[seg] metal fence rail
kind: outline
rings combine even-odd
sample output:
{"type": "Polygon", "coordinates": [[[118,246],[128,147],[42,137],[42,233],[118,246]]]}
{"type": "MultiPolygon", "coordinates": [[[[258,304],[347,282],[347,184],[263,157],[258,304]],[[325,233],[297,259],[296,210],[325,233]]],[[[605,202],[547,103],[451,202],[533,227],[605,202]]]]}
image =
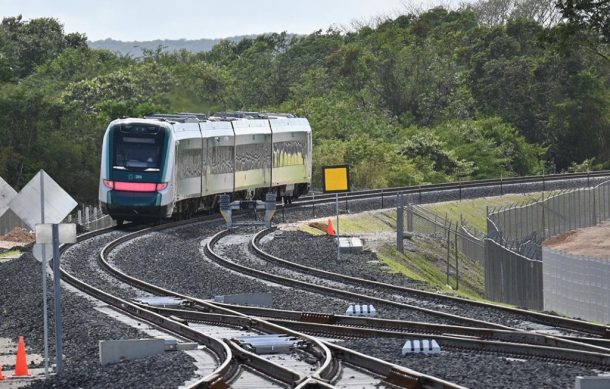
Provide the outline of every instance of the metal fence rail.
{"type": "Polygon", "coordinates": [[[113,226],[114,222],[111,217],[102,213],[101,209],[97,207],[83,206],[82,208],[71,214],[66,218],[65,222],[70,223],[75,223],[85,230],[91,231],[108,227],[113,226]]]}
{"type": "MultiPolygon", "coordinates": [[[[583,292],[586,296],[571,302],[571,309],[565,305],[567,301],[564,297],[568,292],[555,284],[546,284],[556,279],[549,275],[545,275],[543,283],[543,273],[553,274],[553,263],[543,263],[543,250],[542,243],[545,239],[579,228],[590,227],[610,218],[610,181],[606,181],[594,187],[556,193],[549,197],[527,204],[518,204],[488,212],[488,237],[485,241],[486,245],[486,296],[491,299],[521,306],[528,308],[553,310],[574,316],[583,316],[582,311],[593,312],[599,305],[595,287],[583,292]],[[557,292],[549,291],[550,287],[557,292]]],[[[582,278],[587,272],[587,266],[595,260],[586,261],[582,260],[564,268],[560,275],[561,281],[568,289],[578,285],[588,285],[582,278]]],[[[576,258],[568,254],[567,258],[576,258]]]]}
{"type": "Polygon", "coordinates": [[[560,192],[546,198],[527,204],[518,204],[503,208],[490,210],[487,217],[492,223],[488,232],[489,237],[498,243],[526,257],[540,260],[542,256],[541,242],[550,237],[561,234],[574,229],[597,225],[600,221],[610,219],[610,181],[606,181],[593,188],[587,188],[560,192]]]}

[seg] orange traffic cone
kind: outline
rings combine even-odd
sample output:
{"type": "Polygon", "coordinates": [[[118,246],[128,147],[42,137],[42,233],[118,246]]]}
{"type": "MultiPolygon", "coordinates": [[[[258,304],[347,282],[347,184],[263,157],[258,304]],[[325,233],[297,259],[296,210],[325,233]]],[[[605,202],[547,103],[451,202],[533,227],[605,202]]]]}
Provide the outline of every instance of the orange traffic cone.
{"type": "Polygon", "coordinates": [[[327,230],[327,234],[331,236],[335,236],[335,232],[333,226],[332,221],[329,217],[328,221],[327,230]]]}
{"type": "Polygon", "coordinates": [[[25,376],[29,376],[31,375],[29,371],[26,356],[25,345],[24,341],[23,336],[20,336],[18,346],[17,352],[15,372],[14,371],[13,377],[25,376]]]}
{"type": "Polygon", "coordinates": [[[2,373],[2,366],[0,363],[0,381],[5,380],[5,378],[2,373]]]}

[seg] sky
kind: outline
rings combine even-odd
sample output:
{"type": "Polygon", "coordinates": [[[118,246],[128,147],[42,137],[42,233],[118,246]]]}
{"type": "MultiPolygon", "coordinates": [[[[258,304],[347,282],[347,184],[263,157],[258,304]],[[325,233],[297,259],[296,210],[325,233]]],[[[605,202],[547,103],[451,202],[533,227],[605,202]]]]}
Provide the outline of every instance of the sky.
{"type": "Polygon", "coordinates": [[[440,2],[432,0],[250,0],[64,0],[0,0],[0,16],[4,18],[21,14],[25,20],[41,17],[57,18],[64,26],[64,33],[78,32],[86,34],[89,40],[99,40],[108,38],[125,41],[140,41],[160,39],[185,39],[222,38],[243,35],[285,31],[298,34],[308,34],[320,29],[324,31],[331,26],[350,27],[354,21],[367,23],[380,16],[395,16],[413,9],[425,9],[440,2]]]}

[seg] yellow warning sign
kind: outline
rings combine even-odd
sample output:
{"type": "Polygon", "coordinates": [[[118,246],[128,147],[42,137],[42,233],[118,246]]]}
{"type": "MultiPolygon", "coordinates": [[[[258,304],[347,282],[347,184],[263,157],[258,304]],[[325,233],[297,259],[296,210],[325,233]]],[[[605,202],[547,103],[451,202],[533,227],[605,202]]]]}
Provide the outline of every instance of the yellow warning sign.
{"type": "Polygon", "coordinates": [[[349,169],[349,165],[335,165],[333,166],[323,166],[323,177],[324,193],[328,193],[347,192],[350,190],[349,169]]]}

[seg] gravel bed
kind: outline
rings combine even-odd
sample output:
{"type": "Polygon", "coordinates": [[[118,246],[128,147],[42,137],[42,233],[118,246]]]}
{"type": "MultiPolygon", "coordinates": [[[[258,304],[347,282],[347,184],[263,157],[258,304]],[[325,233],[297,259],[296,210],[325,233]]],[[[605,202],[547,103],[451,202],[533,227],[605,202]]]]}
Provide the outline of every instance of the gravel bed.
{"type": "MultiPolygon", "coordinates": [[[[104,366],[100,366],[98,340],[142,338],[147,335],[127,325],[121,323],[94,309],[90,301],[62,288],[63,347],[64,359],[64,370],[62,376],[52,376],[46,380],[32,382],[28,387],[37,388],[107,388],[111,387],[132,388],[142,388],[144,382],[154,382],[155,387],[176,387],[194,376],[195,367],[193,359],[183,352],[166,353],[151,357],[104,366]]],[[[21,258],[0,264],[0,337],[9,338],[16,343],[19,336],[24,336],[28,355],[35,354],[44,355],[42,308],[42,286],[41,265],[29,253],[25,253],[21,258]]],[[[53,361],[55,356],[54,339],[54,305],[52,280],[48,278],[47,283],[48,290],[49,344],[49,356],[53,361]]],[[[39,364],[30,364],[29,368],[44,368],[44,361],[39,364]]],[[[4,368],[5,375],[15,366],[5,365],[4,368]]]]}
{"type": "Polygon", "coordinates": [[[62,256],[62,269],[74,276],[98,288],[114,295],[128,300],[148,294],[134,288],[115,278],[111,275],[105,272],[100,266],[98,262],[99,253],[105,245],[117,239],[126,233],[121,231],[115,231],[89,239],[77,245],[70,247],[62,256]]]}
{"type": "Polygon", "coordinates": [[[405,340],[391,339],[362,339],[338,344],[411,369],[471,388],[574,388],[575,376],[597,376],[601,371],[588,368],[534,360],[527,360],[502,357],[492,354],[478,354],[466,352],[441,351],[441,353],[432,355],[416,354],[401,355],[401,350],[405,340]]]}
{"type": "MultiPolygon", "coordinates": [[[[225,271],[203,258],[199,241],[210,234],[210,227],[196,226],[157,233],[124,246],[113,259],[126,272],[176,290],[206,298],[214,295],[247,292],[272,291],[275,305],[280,308],[319,311],[325,306],[332,312],[345,309],[345,301],[280,287],[225,271]]],[[[99,366],[98,341],[102,339],[122,339],[142,337],[146,335],[95,310],[91,302],[63,288],[62,307],[64,335],[64,375],[30,383],[33,388],[102,388],[113,387],[130,388],[143,387],[142,382],[155,387],[172,387],[191,378],[195,369],[192,358],[181,352],[166,353],[152,357],[105,366],[99,366]]],[[[533,361],[511,361],[494,356],[443,352],[440,356],[426,357],[418,356],[400,357],[401,341],[376,339],[351,341],[347,346],[431,374],[471,387],[572,387],[575,375],[595,375],[596,371],[533,361]],[[474,370],[475,376],[467,377],[474,370]]],[[[29,353],[43,354],[41,266],[28,252],[19,259],[0,263],[0,336],[17,341],[18,336],[24,336],[29,353]]],[[[128,298],[136,297],[139,293],[100,273],[96,268],[97,254],[93,248],[117,237],[118,233],[95,238],[70,250],[61,257],[67,270],[112,293],[118,293],[128,298]]],[[[543,190],[543,184],[517,184],[475,189],[467,189],[408,195],[407,202],[426,203],[501,194],[543,190]]],[[[279,209],[273,222],[292,222],[310,218],[328,217],[335,214],[335,202],[303,210],[279,209]]],[[[367,210],[396,207],[394,194],[381,199],[340,201],[340,213],[355,213],[367,210]]],[[[52,281],[48,278],[50,357],[54,356],[53,338],[54,330],[52,281]]],[[[580,186],[573,180],[545,184],[544,189],[551,190],[580,186]]],[[[358,273],[369,260],[363,257],[358,263],[357,258],[348,258],[351,268],[358,273]]],[[[319,246],[315,244],[304,249],[312,259],[311,250],[319,246]]],[[[300,247],[302,237],[298,237],[291,246],[300,247]]],[[[14,367],[4,365],[4,372],[14,367]]],[[[591,183],[604,181],[592,178],[591,183]]],[[[43,367],[42,363],[30,367],[43,367]]]]}
{"type": "MultiPolygon", "coordinates": [[[[364,287],[357,287],[339,282],[324,280],[314,276],[310,276],[286,269],[258,258],[248,250],[248,243],[255,232],[241,229],[233,235],[226,236],[218,242],[215,248],[217,253],[236,263],[268,273],[282,276],[313,284],[355,293],[360,293],[379,298],[388,297],[364,287]]],[[[390,305],[382,305],[374,303],[378,316],[382,318],[432,322],[440,324],[451,324],[452,321],[414,309],[400,308],[390,305]]],[[[339,298],[323,297],[320,293],[301,292],[316,296],[316,300],[322,297],[323,304],[317,306],[318,311],[328,312],[324,306],[329,299],[337,299],[344,302],[340,309],[330,312],[344,314],[349,303],[364,303],[360,301],[349,301],[339,298]]],[[[298,306],[285,309],[299,310],[298,306]]],[[[398,295],[396,300],[401,300],[398,295]]],[[[399,301],[409,303],[410,301],[399,301]]]]}
{"type": "Polygon", "coordinates": [[[202,239],[220,231],[221,227],[211,227],[199,224],[150,234],[132,241],[119,247],[111,253],[111,263],[128,274],[157,285],[191,296],[204,299],[212,298],[217,295],[266,292],[273,295],[273,307],[279,309],[333,313],[346,311],[348,303],[344,300],[323,296],[269,283],[225,269],[214,263],[203,255],[202,239]]]}
{"type": "MultiPolygon", "coordinates": [[[[312,268],[318,268],[342,274],[406,287],[422,289],[429,289],[400,275],[390,273],[379,266],[380,261],[374,253],[366,251],[360,254],[342,254],[338,262],[336,258],[336,244],[332,238],[326,235],[318,236],[311,235],[301,231],[284,231],[278,230],[260,240],[260,248],[277,257],[297,263],[312,268]]],[[[491,308],[462,303],[438,297],[425,297],[414,295],[409,298],[405,291],[400,297],[397,292],[388,290],[384,294],[379,287],[376,295],[398,301],[406,298],[409,304],[452,314],[519,328],[527,329],[532,324],[526,317],[491,308]]],[[[370,294],[374,292],[371,288],[367,288],[365,293],[370,294]]],[[[275,263],[269,269],[279,267],[275,263]]],[[[436,317],[433,322],[442,322],[436,317]]]]}

